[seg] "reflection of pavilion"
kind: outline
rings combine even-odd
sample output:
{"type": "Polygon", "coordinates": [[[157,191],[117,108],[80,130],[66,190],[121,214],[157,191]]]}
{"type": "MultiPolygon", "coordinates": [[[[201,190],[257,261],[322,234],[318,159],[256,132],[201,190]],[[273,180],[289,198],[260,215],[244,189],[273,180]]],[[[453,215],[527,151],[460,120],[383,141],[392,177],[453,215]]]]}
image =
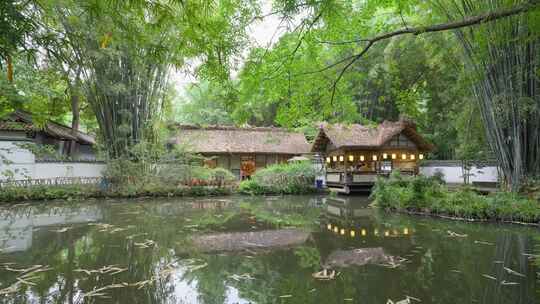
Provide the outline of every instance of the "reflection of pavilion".
{"type": "Polygon", "coordinates": [[[339,197],[332,198],[328,197],[330,198],[325,198],[327,215],[331,217],[336,217],[342,220],[345,219],[352,219],[362,217],[369,217],[372,213],[372,209],[368,208],[367,203],[361,202],[354,202],[348,197],[343,198],[339,197]]]}
{"type": "Polygon", "coordinates": [[[93,222],[100,220],[102,217],[101,210],[96,206],[89,206],[89,207],[73,209],[69,208],[53,208],[46,211],[39,212],[36,208],[29,208],[20,213],[13,212],[4,212],[0,220],[0,253],[8,253],[28,250],[32,245],[33,229],[49,226],[93,222]]]}
{"type": "Polygon", "coordinates": [[[324,224],[325,228],[337,235],[352,237],[389,237],[408,236],[414,231],[407,227],[379,227],[373,217],[373,209],[369,208],[367,198],[354,199],[351,197],[337,197],[335,198],[326,198],[326,216],[327,220],[324,224]]]}

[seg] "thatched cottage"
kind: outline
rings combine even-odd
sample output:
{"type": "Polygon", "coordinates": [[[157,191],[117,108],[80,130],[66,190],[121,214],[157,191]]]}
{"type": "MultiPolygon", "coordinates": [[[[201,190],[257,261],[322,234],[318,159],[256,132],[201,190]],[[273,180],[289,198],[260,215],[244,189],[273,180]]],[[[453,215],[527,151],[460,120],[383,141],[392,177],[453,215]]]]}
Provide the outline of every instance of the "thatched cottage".
{"type": "Polygon", "coordinates": [[[309,152],[310,147],[303,133],[291,132],[285,129],[269,127],[242,128],[226,126],[214,126],[202,127],[190,125],[176,125],[174,129],[175,134],[170,141],[171,144],[177,144],[186,146],[188,150],[199,153],[208,158],[206,165],[210,167],[221,167],[229,170],[242,179],[249,178],[257,169],[266,167],[267,165],[285,162],[292,158],[309,152]]]}
{"type": "Polygon", "coordinates": [[[318,134],[311,148],[311,152],[322,154],[325,159],[327,169],[326,178],[327,186],[347,193],[357,189],[361,189],[365,186],[371,186],[378,175],[388,175],[392,170],[399,169],[402,173],[418,174],[418,161],[424,159],[426,153],[432,150],[433,146],[424,139],[416,130],[416,125],[411,121],[402,119],[396,122],[386,121],[376,126],[365,126],[357,124],[346,125],[340,124],[330,124],[324,123],[320,125],[318,134]]]}

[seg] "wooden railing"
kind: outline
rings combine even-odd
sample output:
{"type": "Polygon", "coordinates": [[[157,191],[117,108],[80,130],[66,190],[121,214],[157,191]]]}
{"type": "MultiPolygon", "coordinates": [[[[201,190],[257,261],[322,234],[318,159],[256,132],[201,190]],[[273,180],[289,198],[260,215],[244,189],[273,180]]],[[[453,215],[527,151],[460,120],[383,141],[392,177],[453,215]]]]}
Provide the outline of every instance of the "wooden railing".
{"type": "Polygon", "coordinates": [[[17,187],[26,187],[42,185],[47,186],[77,185],[85,185],[100,184],[104,178],[100,177],[58,177],[56,178],[35,179],[15,180],[10,180],[0,181],[0,188],[17,187]]]}

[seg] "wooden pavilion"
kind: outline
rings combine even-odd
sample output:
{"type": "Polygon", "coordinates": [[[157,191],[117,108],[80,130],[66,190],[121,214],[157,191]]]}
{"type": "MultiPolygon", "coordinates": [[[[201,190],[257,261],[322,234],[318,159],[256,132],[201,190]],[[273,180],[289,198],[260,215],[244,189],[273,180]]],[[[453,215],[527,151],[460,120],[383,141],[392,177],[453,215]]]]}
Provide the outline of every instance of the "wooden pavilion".
{"type": "Polygon", "coordinates": [[[353,191],[369,189],[374,183],[378,176],[385,176],[397,169],[406,174],[418,174],[418,164],[433,147],[417,132],[415,124],[411,121],[404,119],[395,122],[385,121],[377,126],[365,126],[357,124],[346,125],[321,123],[316,139],[312,145],[311,152],[319,153],[325,158],[326,168],[326,182],[327,186],[340,192],[349,193],[353,191]]]}

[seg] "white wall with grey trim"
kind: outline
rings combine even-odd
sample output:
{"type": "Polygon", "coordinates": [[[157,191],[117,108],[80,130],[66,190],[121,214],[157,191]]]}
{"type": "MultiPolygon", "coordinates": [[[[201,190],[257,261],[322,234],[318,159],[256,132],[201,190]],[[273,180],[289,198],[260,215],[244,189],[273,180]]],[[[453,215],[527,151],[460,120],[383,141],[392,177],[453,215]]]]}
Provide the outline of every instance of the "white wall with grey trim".
{"type": "Polygon", "coordinates": [[[464,174],[468,174],[470,183],[480,182],[495,183],[499,181],[499,176],[498,167],[492,163],[481,166],[482,165],[473,165],[468,172],[464,170],[460,161],[425,161],[420,165],[419,170],[420,174],[427,176],[433,176],[439,172],[443,174],[443,177],[446,183],[460,184],[464,183],[464,174]]]}
{"type": "Polygon", "coordinates": [[[81,162],[36,162],[35,156],[28,150],[20,148],[16,145],[17,141],[0,141],[0,180],[14,179],[14,180],[37,179],[42,179],[62,177],[101,177],[105,168],[105,163],[81,162]]]}

